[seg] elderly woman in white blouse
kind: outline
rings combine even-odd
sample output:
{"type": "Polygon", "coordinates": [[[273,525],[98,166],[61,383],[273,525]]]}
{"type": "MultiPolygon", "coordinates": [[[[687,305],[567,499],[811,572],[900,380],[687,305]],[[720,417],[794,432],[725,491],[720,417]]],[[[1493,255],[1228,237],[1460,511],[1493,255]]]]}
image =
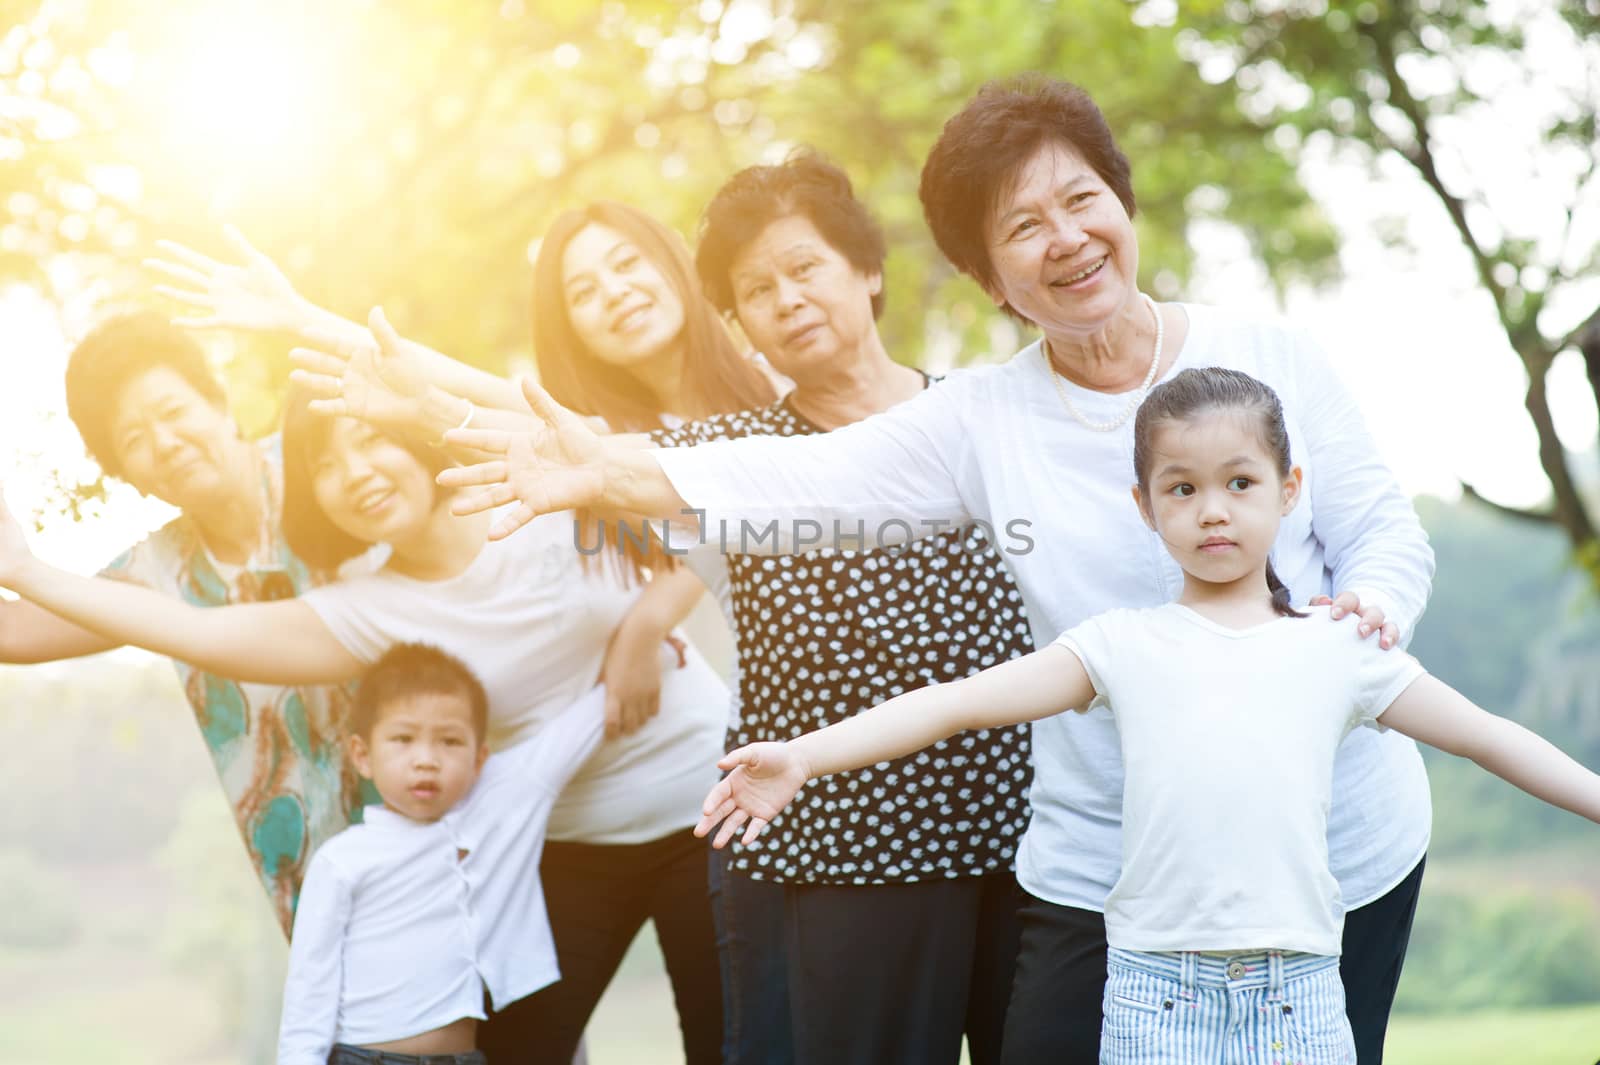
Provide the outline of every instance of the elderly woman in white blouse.
{"type": "MultiPolygon", "coordinates": [[[[1094,102],[1081,89],[1061,81],[1030,77],[986,86],[945,127],[925,165],[920,189],[926,217],[942,252],[1008,312],[1044,334],[1003,363],[951,375],[947,383],[891,410],[826,435],[787,439],[756,438],[687,449],[642,451],[600,441],[530,385],[526,391],[547,428],[523,437],[469,432],[463,442],[507,451],[507,461],[443,474],[457,484],[487,484],[470,506],[521,501],[499,533],[536,512],[596,504],[660,518],[697,512],[709,533],[776,522],[778,535],[743,548],[783,552],[816,546],[817,529],[891,542],[977,519],[1002,532],[1001,552],[1022,591],[1038,646],[1104,609],[1164,604],[1181,588],[1181,573],[1131,503],[1131,416],[1152,384],[1190,366],[1224,366],[1245,371],[1275,388],[1285,407],[1294,459],[1306,476],[1303,504],[1283,521],[1273,562],[1298,604],[1333,593],[1337,615],[1351,614],[1360,635],[1393,646],[1417,624],[1429,591],[1434,561],[1417,517],[1375,449],[1355,405],[1313,340],[1292,328],[1199,305],[1157,302],[1139,290],[1131,170],[1094,102]]],[[[1018,854],[1018,879],[1027,891],[1022,949],[1003,1038],[1007,1063],[1096,1061],[1105,970],[1104,902],[1119,870],[1122,769],[1117,735],[1108,711],[1056,717],[1035,724],[1034,814],[1018,854]]],[[[1398,734],[1359,730],[1343,746],[1336,768],[1327,847],[1347,911],[1341,968],[1361,1064],[1381,1062],[1384,1031],[1410,931],[1430,829],[1428,785],[1416,747],[1398,734]]]]}

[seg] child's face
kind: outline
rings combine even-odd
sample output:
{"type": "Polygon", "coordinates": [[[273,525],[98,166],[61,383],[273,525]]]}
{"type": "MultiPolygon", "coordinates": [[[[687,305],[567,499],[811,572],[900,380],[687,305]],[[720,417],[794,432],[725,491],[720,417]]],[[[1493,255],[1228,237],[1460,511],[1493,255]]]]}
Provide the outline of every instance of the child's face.
{"type": "Polygon", "coordinates": [[[369,737],[351,736],[351,757],[359,772],[373,781],[386,806],[416,821],[434,821],[450,810],[470,790],[489,751],[474,731],[470,701],[460,694],[418,693],[400,697],[383,707],[369,737]]]}
{"type": "Polygon", "coordinates": [[[1248,580],[1260,581],[1282,517],[1290,512],[1298,499],[1302,472],[1295,466],[1287,477],[1279,476],[1276,463],[1263,445],[1251,413],[1216,412],[1162,425],[1154,433],[1147,499],[1140,496],[1137,485],[1133,492],[1147,523],[1161,536],[1171,554],[1189,576],[1213,585],[1248,580]]]}

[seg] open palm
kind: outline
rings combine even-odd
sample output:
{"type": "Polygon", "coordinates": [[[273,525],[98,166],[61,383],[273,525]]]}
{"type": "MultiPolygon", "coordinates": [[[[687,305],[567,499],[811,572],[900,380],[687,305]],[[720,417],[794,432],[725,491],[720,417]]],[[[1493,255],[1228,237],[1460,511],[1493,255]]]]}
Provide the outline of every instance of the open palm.
{"type": "Polygon", "coordinates": [[[445,435],[446,444],[500,456],[484,462],[443,471],[438,477],[440,485],[465,489],[451,505],[455,514],[469,514],[515,503],[490,531],[491,540],[508,536],[538,515],[594,505],[601,501],[604,487],[603,464],[607,443],[583,418],[562,406],[529,379],[521,381],[524,397],[538,422],[531,430],[519,432],[467,429],[452,430],[445,435]]]}
{"type": "Polygon", "coordinates": [[[809,779],[809,771],[790,745],[780,742],[764,742],[745,746],[730,753],[719,762],[719,767],[730,771],[708,794],[702,808],[702,816],[694,830],[696,835],[705,837],[720,823],[721,827],[711,844],[719,849],[744,830],[740,843],[748,845],[790,802],[809,779]]]}
{"type": "Polygon", "coordinates": [[[148,269],[184,287],[157,285],[155,291],[204,313],[173,320],[176,325],[191,328],[229,328],[259,331],[293,331],[304,319],[304,303],[290,282],[271,259],[251,245],[236,228],[226,225],[224,235],[241,260],[236,264],[221,263],[173,241],[159,241],[157,246],[172,259],[151,258],[144,263],[148,269]]]}

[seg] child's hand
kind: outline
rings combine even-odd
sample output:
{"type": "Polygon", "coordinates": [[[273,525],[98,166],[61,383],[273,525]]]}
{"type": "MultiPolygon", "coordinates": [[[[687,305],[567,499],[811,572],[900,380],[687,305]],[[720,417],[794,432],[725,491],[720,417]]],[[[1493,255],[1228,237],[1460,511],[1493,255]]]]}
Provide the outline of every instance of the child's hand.
{"type": "Polygon", "coordinates": [[[1336,621],[1348,614],[1359,615],[1358,634],[1363,640],[1375,632],[1379,634],[1380,647],[1387,650],[1397,646],[1399,637],[1397,625],[1387,621],[1383,609],[1377,606],[1362,608],[1358,595],[1346,590],[1335,597],[1319,596],[1310,599],[1310,605],[1331,605],[1330,617],[1336,621]]]}
{"type": "Polygon", "coordinates": [[[743,747],[728,754],[719,763],[720,768],[732,771],[708,793],[695,834],[704,838],[721,821],[722,826],[712,844],[717,848],[725,846],[748,821],[740,843],[751,844],[767,824],[778,815],[810,778],[809,770],[790,744],[778,742],[763,742],[743,747]]]}

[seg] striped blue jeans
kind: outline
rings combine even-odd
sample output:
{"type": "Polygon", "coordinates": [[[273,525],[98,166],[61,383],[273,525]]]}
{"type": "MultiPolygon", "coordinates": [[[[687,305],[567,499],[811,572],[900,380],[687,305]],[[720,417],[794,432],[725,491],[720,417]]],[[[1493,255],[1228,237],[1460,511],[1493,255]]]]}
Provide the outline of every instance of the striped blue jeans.
{"type": "Polygon", "coordinates": [[[1110,947],[1104,996],[1100,1065],[1353,1065],[1356,1058],[1336,956],[1273,952],[1237,955],[1133,952],[1110,947]]]}

